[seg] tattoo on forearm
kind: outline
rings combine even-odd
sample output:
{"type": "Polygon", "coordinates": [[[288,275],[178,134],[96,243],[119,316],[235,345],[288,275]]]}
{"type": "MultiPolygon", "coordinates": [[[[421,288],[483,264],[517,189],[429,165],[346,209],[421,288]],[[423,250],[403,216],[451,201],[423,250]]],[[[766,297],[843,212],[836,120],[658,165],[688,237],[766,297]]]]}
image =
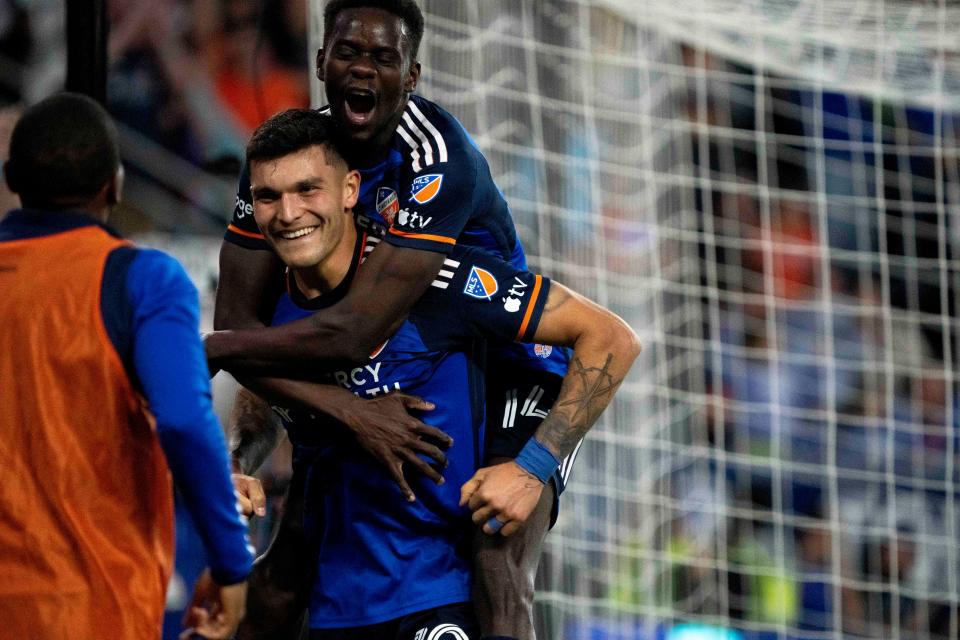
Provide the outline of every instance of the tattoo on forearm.
{"type": "Polygon", "coordinates": [[[603,367],[586,367],[579,358],[574,357],[571,367],[562,387],[555,407],[544,420],[537,432],[538,439],[553,452],[562,458],[569,454],[586,433],[609,403],[623,378],[615,379],[611,372],[614,354],[608,353],[603,367]]]}

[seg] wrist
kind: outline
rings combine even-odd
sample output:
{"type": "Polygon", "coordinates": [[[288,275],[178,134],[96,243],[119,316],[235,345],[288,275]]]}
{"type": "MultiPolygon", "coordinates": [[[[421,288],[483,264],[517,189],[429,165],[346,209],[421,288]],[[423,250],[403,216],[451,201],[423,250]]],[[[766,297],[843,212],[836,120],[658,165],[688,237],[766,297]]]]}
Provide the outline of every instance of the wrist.
{"type": "Polygon", "coordinates": [[[352,408],[356,402],[364,401],[347,390],[338,387],[324,386],[322,396],[323,400],[313,406],[314,409],[345,425],[352,431],[356,432],[356,422],[353,418],[352,408]]]}
{"type": "Polygon", "coordinates": [[[560,461],[555,457],[553,453],[535,438],[531,438],[513,461],[519,466],[542,482],[545,485],[560,465],[560,461]]]}

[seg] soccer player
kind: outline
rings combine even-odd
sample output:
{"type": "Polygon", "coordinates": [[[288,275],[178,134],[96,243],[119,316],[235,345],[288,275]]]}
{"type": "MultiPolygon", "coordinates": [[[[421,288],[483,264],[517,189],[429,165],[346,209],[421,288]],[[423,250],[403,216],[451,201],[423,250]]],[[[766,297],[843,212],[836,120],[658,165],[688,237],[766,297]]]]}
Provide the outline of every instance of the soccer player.
{"type": "MultiPolygon", "coordinates": [[[[264,332],[238,331],[212,337],[206,344],[212,363],[272,362],[292,370],[301,362],[361,361],[397,327],[440,270],[444,260],[457,244],[478,247],[525,270],[527,264],[505,200],[494,183],[486,160],[457,120],[435,104],[414,94],[421,68],[416,59],[424,18],[413,0],[335,0],[326,6],[324,48],[318,53],[317,74],[325,84],[330,112],[340,125],[341,146],[362,177],[358,219],[369,235],[383,238],[344,299],[305,320],[264,332]]],[[[529,346],[497,348],[489,353],[488,415],[497,416],[501,428],[490,430],[485,456],[491,467],[471,505],[509,512],[514,525],[503,531],[513,537],[478,535],[478,602],[483,626],[490,637],[533,638],[532,611],[534,574],[557,494],[562,490],[573,459],[545,485],[526,484],[511,461],[534,433],[551,406],[567,367],[567,351],[529,346]],[[518,398],[527,411],[516,409],[518,398]]],[[[221,251],[221,277],[217,304],[218,328],[245,328],[264,323],[264,309],[270,308],[269,284],[278,280],[278,263],[254,222],[247,178],[241,180],[233,219],[221,251]]],[[[359,415],[355,400],[323,390],[305,391],[307,384],[273,381],[265,391],[282,392],[322,413],[359,415]]],[[[412,465],[435,479],[440,479],[402,444],[370,448],[388,467],[409,498],[413,495],[400,469],[412,465]]],[[[245,461],[262,457],[262,449],[259,456],[237,449],[234,456],[245,461]]],[[[492,535],[499,525],[493,521],[482,529],[492,535]]],[[[382,439],[405,437],[383,431],[382,439]]],[[[256,438],[243,437],[238,442],[254,442],[256,438]]],[[[561,456],[574,456],[575,446],[561,456]]],[[[376,399],[387,405],[392,396],[376,399]]]]}
{"type": "MultiPolygon", "coordinates": [[[[469,510],[461,508],[484,484],[484,477],[470,478],[481,460],[484,417],[481,366],[485,352],[483,340],[540,342],[574,347],[574,366],[564,380],[558,407],[515,461],[526,482],[542,486],[559,467],[550,419],[567,425],[574,438],[558,447],[573,447],[605,408],[640,350],[635,334],[621,319],[559,285],[494,257],[479,248],[456,247],[443,262],[445,267],[394,333],[360,365],[327,372],[328,379],[362,398],[372,398],[396,390],[417,394],[438,407],[424,418],[453,438],[444,486],[422,478],[414,482],[419,500],[406,503],[388,473],[320,417],[296,406],[277,406],[297,449],[312,449],[304,519],[309,536],[319,535],[318,576],[310,602],[311,639],[326,640],[449,638],[476,639],[470,597],[469,510]],[[317,512],[321,525],[316,532],[311,525],[317,512]]],[[[303,319],[343,298],[363,269],[369,235],[356,225],[352,210],[360,195],[360,173],[350,169],[330,142],[330,117],[308,110],[292,110],[273,117],[256,131],[247,149],[255,218],[268,243],[288,267],[287,289],[274,311],[274,325],[303,319]]],[[[494,519],[498,526],[518,525],[486,507],[474,519],[494,519]]]]}
{"type": "Polygon", "coordinates": [[[198,580],[185,622],[197,637],[229,638],[242,617],[252,554],[233,492],[223,434],[213,413],[206,364],[198,331],[198,295],[180,265],[164,253],[132,247],[103,224],[119,199],[123,175],[114,128],[105,111],[89,97],[64,93],[46,99],[26,111],[13,130],[5,173],[10,190],[18,194],[24,208],[12,211],[0,223],[0,457],[0,622],[3,638],[158,639],[174,551],[172,474],[201,532],[210,567],[198,580]]]}

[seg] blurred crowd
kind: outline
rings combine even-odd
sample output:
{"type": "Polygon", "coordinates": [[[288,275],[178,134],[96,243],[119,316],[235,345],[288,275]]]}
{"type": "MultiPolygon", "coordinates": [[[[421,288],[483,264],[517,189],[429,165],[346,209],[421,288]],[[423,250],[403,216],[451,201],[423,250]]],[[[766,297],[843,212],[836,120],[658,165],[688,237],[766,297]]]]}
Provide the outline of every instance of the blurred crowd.
{"type": "MultiPolygon", "coordinates": [[[[111,0],[107,4],[109,25],[107,107],[121,125],[121,142],[129,174],[127,208],[114,218],[124,231],[160,230],[171,231],[180,228],[170,211],[179,211],[189,230],[213,233],[230,212],[233,198],[227,183],[234,183],[242,162],[245,144],[256,125],[279,110],[309,105],[309,70],[307,46],[307,9],[305,0],[111,0]]],[[[21,104],[31,104],[64,86],[67,53],[65,4],[57,0],[0,0],[0,103],[6,105],[0,113],[18,113],[21,104]]]]}
{"type": "Polygon", "coordinates": [[[684,64],[716,71],[725,79],[691,86],[686,105],[688,120],[711,128],[694,130],[691,140],[696,174],[712,187],[697,189],[700,241],[702,297],[706,364],[701,415],[691,423],[687,444],[712,450],[709,465],[673,474],[666,489],[680,504],[663,542],[671,560],[661,579],[660,602],[691,613],[730,616],[748,632],[772,628],[791,638],[814,638],[825,632],[851,637],[951,638],[957,633],[960,449],[960,406],[955,368],[957,355],[956,246],[951,246],[948,195],[936,183],[957,185],[957,136],[960,114],[881,104],[867,98],[805,88],[799,83],[768,76],[760,87],[752,70],[688,48],[684,64]]]}

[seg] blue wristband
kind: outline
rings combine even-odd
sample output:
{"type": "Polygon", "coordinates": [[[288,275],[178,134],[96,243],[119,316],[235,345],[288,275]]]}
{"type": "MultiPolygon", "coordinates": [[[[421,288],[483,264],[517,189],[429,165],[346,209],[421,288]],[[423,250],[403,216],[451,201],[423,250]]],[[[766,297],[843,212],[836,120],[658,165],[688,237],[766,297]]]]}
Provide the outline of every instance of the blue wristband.
{"type": "Polygon", "coordinates": [[[516,464],[546,484],[560,465],[560,461],[554,456],[552,452],[548,449],[535,438],[531,438],[523,448],[515,459],[516,464]]]}

